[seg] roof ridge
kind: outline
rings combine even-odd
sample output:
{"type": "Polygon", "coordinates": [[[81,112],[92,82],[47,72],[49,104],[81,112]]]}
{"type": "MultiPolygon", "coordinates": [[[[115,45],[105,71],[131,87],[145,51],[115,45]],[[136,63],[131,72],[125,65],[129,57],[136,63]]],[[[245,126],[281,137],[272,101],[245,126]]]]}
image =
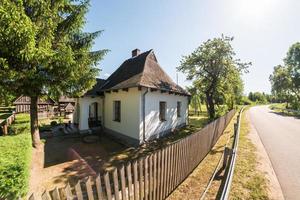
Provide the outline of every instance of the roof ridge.
{"type": "Polygon", "coordinates": [[[144,76],[145,72],[146,61],[147,63],[148,59],[148,55],[149,57],[150,53],[154,53],[153,49],[151,49],[146,52],[149,52],[146,57],[145,60],[143,69],[139,82],[139,84],[140,86],[143,81],[144,76]]]}

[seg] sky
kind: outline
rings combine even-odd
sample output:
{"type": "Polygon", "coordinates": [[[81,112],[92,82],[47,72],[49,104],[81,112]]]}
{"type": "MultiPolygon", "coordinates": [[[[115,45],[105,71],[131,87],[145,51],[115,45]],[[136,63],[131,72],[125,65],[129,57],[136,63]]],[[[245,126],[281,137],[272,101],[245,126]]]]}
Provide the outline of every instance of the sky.
{"type": "MultiPolygon", "coordinates": [[[[272,73],[274,65],[282,64],[289,47],[294,43],[300,40],[300,0],[178,0],[91,0],[91,6],[87,16],[85,31],[91,32],[99,30],[104,30],[102,35],[95,40],[94,50],[109,49],[110,51],[98,65],[101,69],[100,78],[106,78],[121,65],[123,61],[131,57],[131,51],[138,47],[142,52],[153,49],[160,64],[173,80],[176,81],[176,68],[183,56],[191,53],[206,40],[224,35],[234,37],[232,44],[236,53],[236,58],[240,58],[244,62],[252,62],[249,73],[243,76],[245,87],[245,94],[251,91],[257,91],[270,93],[271,87],[268,76],[272,73]]],[[[191,81],[186,81],[184,74],[178,73],[178,83],[183,86],[189,85],[191,81]]]]}

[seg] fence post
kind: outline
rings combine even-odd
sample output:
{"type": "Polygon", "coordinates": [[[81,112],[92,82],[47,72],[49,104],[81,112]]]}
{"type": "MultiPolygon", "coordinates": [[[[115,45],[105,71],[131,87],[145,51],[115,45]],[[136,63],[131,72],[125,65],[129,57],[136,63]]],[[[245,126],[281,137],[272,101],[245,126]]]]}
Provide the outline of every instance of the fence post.
{"type": "Polygon", "coordinates": [[[230,149],[227,147],[225,147],[224,154],[223,164],[222,169],[226,169],[224,168],[226,167],[228,158],[231,154],[231,149],[230,149]]]}
{"type": "Polygon", "coordinates": [[[3,135],[7,135],[8,133],[8,128],[6,120],[3,125],[3,135]]]}

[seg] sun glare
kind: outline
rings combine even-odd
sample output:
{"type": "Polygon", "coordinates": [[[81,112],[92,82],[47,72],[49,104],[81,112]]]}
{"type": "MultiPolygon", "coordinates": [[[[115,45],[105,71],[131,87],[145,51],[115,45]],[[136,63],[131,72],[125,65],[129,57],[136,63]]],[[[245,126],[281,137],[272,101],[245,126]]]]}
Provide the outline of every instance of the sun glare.
{"type": "Polygon", "coordinates": [[[249,20],[259,20],[266,15],[271,14],[274,10],[274,6],[277,4],[278,0],[235,0],[234,2],[235,6],[235,10],[239,15],[240,16],[249,20]]]}

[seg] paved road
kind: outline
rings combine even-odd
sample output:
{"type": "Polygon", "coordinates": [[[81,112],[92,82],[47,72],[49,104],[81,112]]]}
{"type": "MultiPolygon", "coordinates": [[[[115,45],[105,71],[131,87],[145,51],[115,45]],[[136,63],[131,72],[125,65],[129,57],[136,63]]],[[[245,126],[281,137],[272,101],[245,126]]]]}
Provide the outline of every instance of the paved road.
{"type": "Polygon", "coordinates": [[[250,118],[251,122],[256,129],[269,156],[273,166],[275,172],[277,176],[283,192],[285,199],[290,200],[300,200],[300,120],[293,117],[289,117],[280,115],[272,112],[267,106],[258,106],[252,108],[249,110],[250,118]]]}

